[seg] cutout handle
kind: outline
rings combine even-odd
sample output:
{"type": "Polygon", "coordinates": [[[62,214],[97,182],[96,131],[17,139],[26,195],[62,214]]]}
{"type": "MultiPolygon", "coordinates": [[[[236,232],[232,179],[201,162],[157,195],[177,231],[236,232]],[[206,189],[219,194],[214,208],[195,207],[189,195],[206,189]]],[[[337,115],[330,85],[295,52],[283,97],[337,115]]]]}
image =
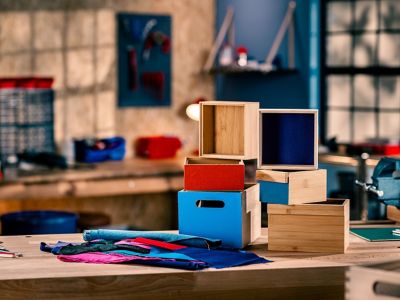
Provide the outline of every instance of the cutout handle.
{"type": "Polygon", "coordinates": [[[400,285],[398,284],[391,283],[380,281],[378,281],[374,283],[373,290],[376,295],[380,295],[393,297],[400,298],[400,285]]]}
{"type": "Polygon", "coordinates": [[[223,208],[225,205],[224,201],[218,200],[197,200],[196,202],[196,206],[199,208],[223,208]]]}

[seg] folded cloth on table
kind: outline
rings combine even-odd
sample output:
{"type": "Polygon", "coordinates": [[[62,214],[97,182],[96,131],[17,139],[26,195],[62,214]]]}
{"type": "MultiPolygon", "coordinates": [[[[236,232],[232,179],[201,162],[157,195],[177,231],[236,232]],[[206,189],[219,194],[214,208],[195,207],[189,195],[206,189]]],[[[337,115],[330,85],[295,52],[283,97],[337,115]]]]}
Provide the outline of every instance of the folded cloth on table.
{"type": "Polygon", "coordinates": [[[176,268],[190,270],[198,270],[203,269],[208,267],[207,263],[199,261],[189,260],[191,261],[183,260],[179,260],[163,258],[145,257],[141,256],[129,255],[124,255],[116,253],[111,253],[93,252],[91,253],[84,253],[72,255],[58,255],[57,258],[62,261],[67,262],[95,263],[100,264],[128,263],[132,263],[148,265],[163,267],[176,268]]]}
{"type": "MultiPolygon", "coordinates": [[[[143,244],[158,247],[158,251],[173,250],[174,255],[178,254],[182,254],[195,260],[206,262],[210,267],[223,268],[255,264],[267,263],[271,261],[258,256],[251,252],[241,250],[225,249],[210,249],[180,246],[172,243],[156,241],[154,240],[142,238],[137,238],[132,240],[143,244]]],[[[153,247],[152,251],[156,251],[153,247]]]]}
{"type": "Polygon", "coordinates": [[[140,237],[145,238],[162,241],[180,244],[190,247],[209,248],[215,248],[221,246],[221,240],[188,235],[168,233],[163,232],[141,231],[118,230],[99,229],[95,230],[85,230],[83,234],[84,241],[90,241],[100,239],[108,240],[117,241],[125,239],[132,239],[140,237]]]}
{"type": "Polygon", "coordinates": [[[127,250],[132,251],[136,253],[149,253],[151,248],[142,244],[138,243],[125,243],[121,241],[120,243],[115,243],[110,241],[100,240],[95,240],[95,241],[80,243],[69,243],[60,241],[53,245],[42,242],[40,245],[40,249],[46,252],[50,252],[54,254],[62,254],[67,255],[84,253],[93,252],[104,252],[114,250],[127,250]]]}

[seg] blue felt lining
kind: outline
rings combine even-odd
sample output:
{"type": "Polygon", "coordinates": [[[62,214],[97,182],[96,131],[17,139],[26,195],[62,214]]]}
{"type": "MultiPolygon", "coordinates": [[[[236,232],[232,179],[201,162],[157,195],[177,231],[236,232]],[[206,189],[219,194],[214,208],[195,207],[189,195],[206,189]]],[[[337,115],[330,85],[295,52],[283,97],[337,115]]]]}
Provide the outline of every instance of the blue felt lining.
{"type": "Polygon", "coordinates": [[[315,114],[285,113],[262,113],[262,165],[314,165],[314,120],[315,114]]]}

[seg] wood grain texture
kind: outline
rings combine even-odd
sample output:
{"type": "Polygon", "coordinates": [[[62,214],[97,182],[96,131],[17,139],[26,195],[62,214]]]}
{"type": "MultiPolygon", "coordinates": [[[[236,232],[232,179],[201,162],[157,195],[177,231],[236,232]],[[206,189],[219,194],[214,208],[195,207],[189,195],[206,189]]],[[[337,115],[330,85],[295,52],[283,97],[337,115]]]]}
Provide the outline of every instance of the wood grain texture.
{"type": "Polygon", "coordinates": [[[299,171],[285,171],[263,170],[257,170],[256,176],[257,180],[278,183],[284,183],[288,185],[288,204],[290,205],[325,201],[327,192],[327,174],[326,170],[320,169],[321,170],[299,171]]]}
{"type": "Polygon", "coordinates": [[[282,205],[276,205],[272,204],[268,205],[268,217],[269,239],[268,249],[274,251],[291,251],[314,252],[342,253],[346,252],[349,242],[349,200],[342,200],[340,205],[336,203],[330,204],[334,200],[330,200],[323,204],[282,205]]]}
{"type": "Polygon", "coordinates": [[[39,251],[39,243],[43,241],[51,243],[61,240],[78,242],[82,240],[81,234],[64,235],[49,235],[26,237],[1,237],[4,245],[12,251],[22,252],[25,256],[20,259],[0,259],[0,288],[3,299],[24,299],[31,297],[38,299],[186,299],[338,299],[344,299],[345,270],[350,266],[395,259],[400,259],[399,241],[391,242],[370,243],[352,235],[350,246],[346,254],[331,254],[267,251],[267,229],[263,229],[263,235],[249,248],[254,252],[275,262],[270,263],[222,270],[210,269],[198,272],[191,272],[179,270],[135,265],[105,265],[70,263],[63,263],[50,254],[39,251]]]}
{"type": "Polygon", "coordinates": [[[204,157],[226,159],[253,159],[257,158],[258,152],[258,114],[259,102],[214,101],[200,102],[201,119],[200,117],[200,156],[204,157]]]}
{"type": "Polygon", "coordinates": [[[388,205],[387,208],[387,218],[390,220],[392,220],[398,223],[400,223],[400,209],[392,205],[388,205]]]}

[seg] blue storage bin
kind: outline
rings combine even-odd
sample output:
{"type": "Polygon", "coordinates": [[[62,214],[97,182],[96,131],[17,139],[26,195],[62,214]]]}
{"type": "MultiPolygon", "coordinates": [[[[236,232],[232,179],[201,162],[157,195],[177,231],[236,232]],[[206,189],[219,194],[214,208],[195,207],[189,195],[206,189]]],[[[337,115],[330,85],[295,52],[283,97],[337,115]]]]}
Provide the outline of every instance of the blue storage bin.
{"type": "Polygon", "coordinates": [[[120,137],[115,137],[111,138],[101,139],[98,141],[105,143],[106,147],[105,149],[95,149],[88,144],[86,140],[78,140],[74,142],[76,160],[80,162],[93,163],[106,161],[110,160],[114,160],[118,161],[123,159],[125,155],[125,149],[126,143],[124,138],[120,137]]]}
{"type": "Polygon", "coordinates": [[[261,204],[259,201],[259,184],[247,186],[244,191],[220,192],[194,191],[187,191],[183,190],[178,193],[178,205],[179,233],[193,235],[211,238],[221,239],[223,246],[234,248],[243,248],[253,241],[260,235],[261,225],[261,204]]]}
{"type": "Polygon", "coordinates": [[[23,211],[21,212],[17,212],[5,214],[1,216],[2,235],[22,235],[45,234],[77,233],[77,215],[69,212],[53,211],[23,211]]]}

